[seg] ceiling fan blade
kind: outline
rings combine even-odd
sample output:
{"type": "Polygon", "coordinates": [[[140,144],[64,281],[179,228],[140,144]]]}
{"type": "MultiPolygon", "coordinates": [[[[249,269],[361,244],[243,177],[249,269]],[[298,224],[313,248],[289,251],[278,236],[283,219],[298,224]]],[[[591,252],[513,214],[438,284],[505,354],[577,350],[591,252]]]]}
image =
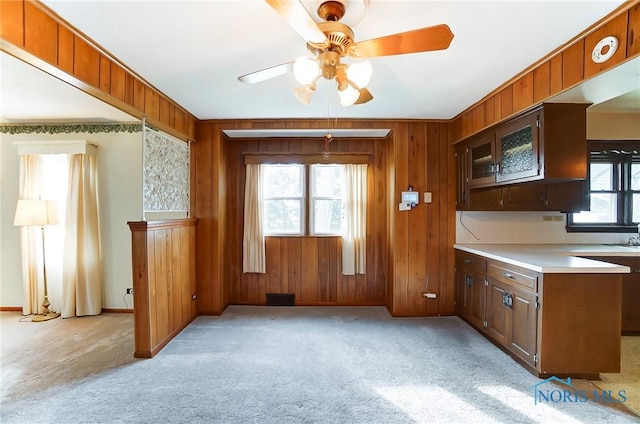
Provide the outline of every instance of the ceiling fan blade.
{"type": "Polygon", "coordinates": [[[289,73],[293,71],[293,61],[289,62],[278,65],[257,71],[238,77],[238,80],[244,83],[251,84],[257,83],[289,73]]]}
{"type": "Polygon", "coordinates": [[[325,34],[321,31],[308,12],[299,0],[265,0],[275,11],[281,15],[294,30],[308,42],[316,44],[322,44],[328,42],[325,34]]]}
{"type": "Polygon", "coordinates": [[[448,48],[454,36],[447,24],[438,25],[382,37],[359,42],[350,47],[349,54],[355,57],[369,57],[386,56],[440,50],[448,48]]]}
{"type": "Polygon", "coordinates": [[[359,90],[360,94],[359,98],[353,103],[356,104],[361,104],[366,103],[373,99],[373,96],[367,88],[363,88],[359,90]]]}

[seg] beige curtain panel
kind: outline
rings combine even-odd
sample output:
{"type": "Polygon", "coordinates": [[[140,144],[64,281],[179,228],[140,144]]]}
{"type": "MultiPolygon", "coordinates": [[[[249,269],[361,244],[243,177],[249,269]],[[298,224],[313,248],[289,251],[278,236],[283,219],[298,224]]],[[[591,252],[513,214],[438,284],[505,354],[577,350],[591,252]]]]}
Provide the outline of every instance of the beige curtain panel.
{"type": "Polygon", "coordinates": [[[243,273],[266,273],[266,264],[265,241],[263,229],[262,205],[263,201],[262,178],[264,166],[257,164],[246,164],[246,171],[245,196],[244,219],[243,250],[243,273]]]}
{"type": "Polygon", "coordinates": [[[347,164],[344,171],[345,205],[343,228],[342,265],[342,271],[343,275],[365,274],[366,270],[366,226],[367,204],[367,164],[347,164]]]}
{"type": "Polygon", "coordinates": [[[95,155],[81,154],[75,154],[69,156],[69,185],[65,225],[65,242],[63,272],[63,300],[62,317],[68,317],[100,314],[102,309],[102,275],[98,207],[98,190],[97,163],[95,155]]]}

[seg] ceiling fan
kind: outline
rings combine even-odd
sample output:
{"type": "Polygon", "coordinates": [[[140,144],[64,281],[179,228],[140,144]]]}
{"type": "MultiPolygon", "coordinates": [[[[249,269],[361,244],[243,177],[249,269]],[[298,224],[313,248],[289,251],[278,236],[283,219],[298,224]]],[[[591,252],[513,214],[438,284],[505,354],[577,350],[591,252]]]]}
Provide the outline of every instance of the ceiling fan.
{"type": "Polygon", "coordinates": [[[307,10],[299,0],[265,0],[267,4],[283,17],[286,21],[307,43],[307,48],[315,57],[300,57],[295,60],[244,75],[238,78],[241,82],[253,84],[292,72],[301,86],[293,90],[296,96],[304,105],[308,104],[316,88],[316,81],[321,77],[330,80],[335,79],[341,103],[344,106],[366,103],[374,98],[366,87],[372,75],[372,68],[369,61],[356,62],[348,65],[340,61],[347,56],[355,59],[423,52],[448,49],[454,35],[446,24],[437,25],[358,42],[354,42],[354,33],[350,27],[340,21],[346,13],[345,0],[322,1],[317,10],[317,14],[323,21],[317,24],[307,10]]]}

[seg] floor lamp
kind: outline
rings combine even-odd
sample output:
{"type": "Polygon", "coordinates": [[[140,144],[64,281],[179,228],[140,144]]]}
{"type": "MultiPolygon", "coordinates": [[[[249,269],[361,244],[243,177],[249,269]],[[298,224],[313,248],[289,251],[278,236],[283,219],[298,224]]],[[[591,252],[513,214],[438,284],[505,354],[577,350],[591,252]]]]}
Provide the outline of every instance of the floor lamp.
{"type": "Polygon", "coordinates": [[[48,200],[21,200],[18,200],[14,222],[14,226],[39,226],[41,230],[43,267],[44,299],[42,304],[43,310],[43,314],[37,314],[32,318],[32,322],[47,321],[58,317],[61,314],[49,311],[50,303],[48,299],[47,277],[45,255],[45,226],[59,224],[58,215],[55,202],[48,200]]]}

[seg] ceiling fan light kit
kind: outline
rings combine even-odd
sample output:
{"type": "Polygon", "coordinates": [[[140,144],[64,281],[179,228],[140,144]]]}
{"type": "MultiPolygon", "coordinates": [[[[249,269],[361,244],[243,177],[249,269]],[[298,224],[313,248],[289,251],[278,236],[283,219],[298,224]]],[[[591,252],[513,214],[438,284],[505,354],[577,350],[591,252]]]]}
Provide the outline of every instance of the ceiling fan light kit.
{"type": "MultiPolygon", "coordinates": [[[[364,58],[423,52],[447,49],[454,37],[448,26],[443,24],[358,42],[354,42],[354,34],[350,27],[339,21],[345,16],[348,0],[333,0],[321,2],[317,9],[317,15],[323,22],[316,23],[311,15],[300,0],[265,0],[268,5],[283,17],[288,24],[301,36],[306,40],[308,50],[315,55],[316,59],[304,56],[296,59],[290,67],[289,63],[268,68],[238,77],[241,82],[256,83],[290,72],[291,68],[295,78],[302,86],[294,89],[294,94],[302,104],[308,105],[316,88],[316,83],[320,76],[328,80],[335,80],[341,104],[345,106],[366,103],[374,98],[366,87],[372,78],[372,64],[368,61],[357,62],[348,65],[341,62],[343,57],[364,58]]],[[[363,1],[364,11],[369,6],[369,1],[363,1]]]]}

